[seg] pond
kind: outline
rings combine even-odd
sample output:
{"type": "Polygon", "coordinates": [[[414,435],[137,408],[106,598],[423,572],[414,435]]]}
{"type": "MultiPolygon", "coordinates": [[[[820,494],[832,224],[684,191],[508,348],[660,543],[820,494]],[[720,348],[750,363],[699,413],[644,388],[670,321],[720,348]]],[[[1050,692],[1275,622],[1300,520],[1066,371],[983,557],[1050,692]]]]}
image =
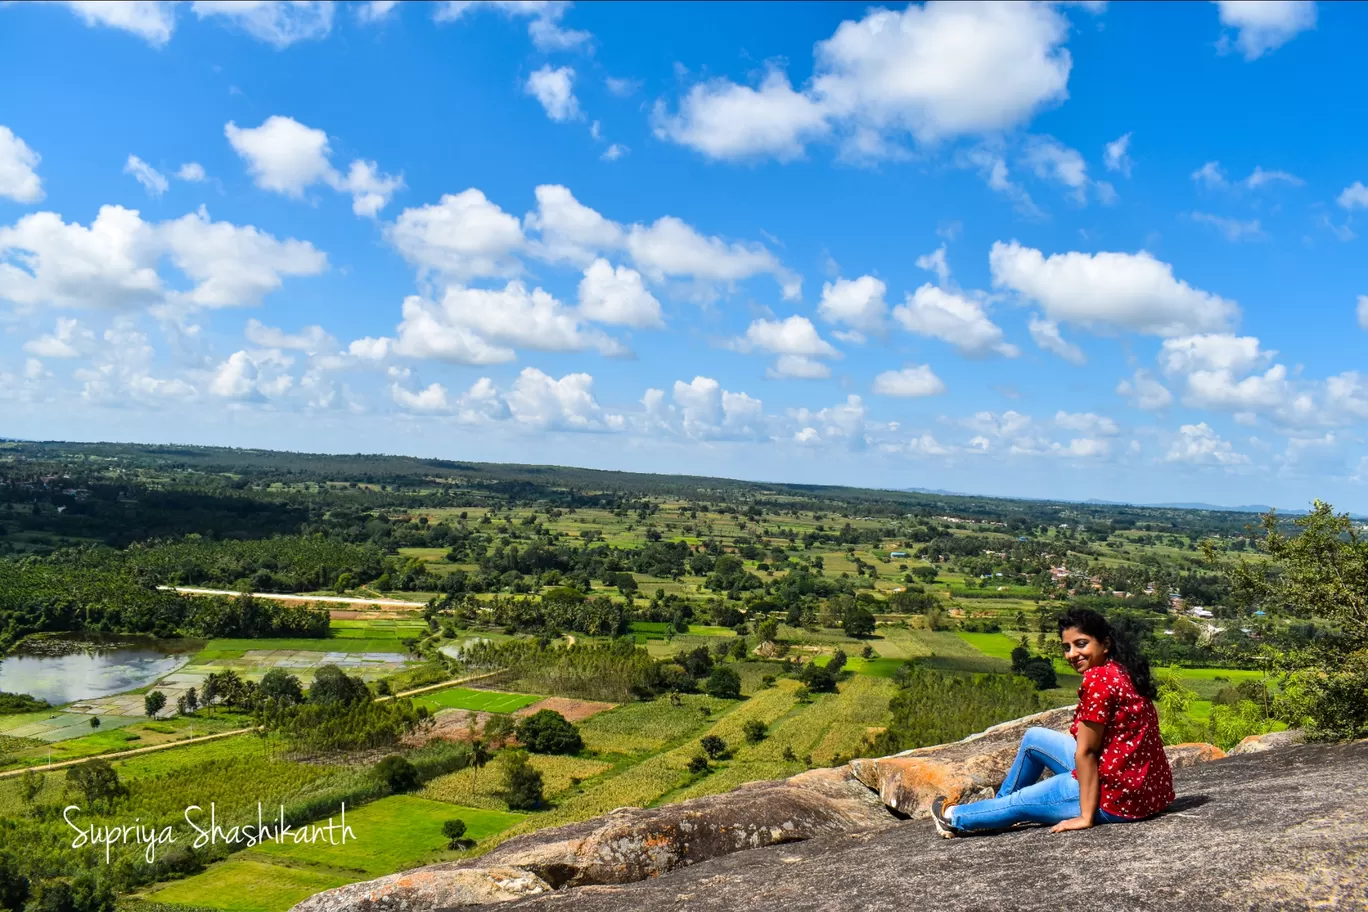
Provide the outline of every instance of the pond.
{"type": "Polygon", "coordinates": [[[0,660],[0,691],[27,694],[55,705],[113,695],[146,686],[184,665],[202,645],[202,640],[161,640],[151,637],[115,635],[63,635],[32,636],[21,643],[11,655],[0,660]]]}

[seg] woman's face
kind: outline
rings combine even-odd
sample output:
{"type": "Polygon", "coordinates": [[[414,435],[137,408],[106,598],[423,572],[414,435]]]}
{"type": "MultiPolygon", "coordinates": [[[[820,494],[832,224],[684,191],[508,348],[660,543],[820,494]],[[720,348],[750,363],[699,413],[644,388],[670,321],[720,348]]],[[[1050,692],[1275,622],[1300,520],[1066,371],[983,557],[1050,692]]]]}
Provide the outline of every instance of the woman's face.
{"type": "Polygon", "coordinates": [[[1061,634],[1066,659],[1079,674],[1106,661],[1109,646],[1076,628],[1071,627],[1065,629],[1061,634]]]}

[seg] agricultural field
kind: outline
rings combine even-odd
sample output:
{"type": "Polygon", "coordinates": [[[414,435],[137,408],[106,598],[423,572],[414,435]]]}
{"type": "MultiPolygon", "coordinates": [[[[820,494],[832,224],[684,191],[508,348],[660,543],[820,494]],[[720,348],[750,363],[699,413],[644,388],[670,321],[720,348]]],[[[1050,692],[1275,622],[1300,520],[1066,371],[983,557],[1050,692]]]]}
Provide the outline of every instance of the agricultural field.
{"type": "Polygon", "coordinates": [[[476,690],[459,687],[455,687],[423,694],[414,698],[415,705],[427,707],[435,712],[445,709],[459,709],[493,713],[511,713],[542,700],[543,696],[494,691],[476,690]]]}

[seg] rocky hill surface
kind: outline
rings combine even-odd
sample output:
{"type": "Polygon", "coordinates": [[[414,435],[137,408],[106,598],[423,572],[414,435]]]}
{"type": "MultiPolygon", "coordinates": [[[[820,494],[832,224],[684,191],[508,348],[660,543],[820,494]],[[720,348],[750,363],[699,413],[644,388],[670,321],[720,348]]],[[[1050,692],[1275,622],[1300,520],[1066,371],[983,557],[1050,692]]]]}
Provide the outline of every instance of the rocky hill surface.
{"type": "Polygon", "coordinates": [[[1209,744],[1169,748],[1179,798],[1167,812],[1149,821],[1054,835],[1041,828],[946,841],[936,838],[924,810],[935,793],[972,800],[997,787],[1026,726],[1066,727],[1072,710],[1057,710],[1005,724],[960,742],[744,787],[730,793],[655,809],[621,809],[606,817],[511,840],[481,858],[434,865],[320,893],[295,907],[296,912],[442,912],[498,903],[505,909],[639,912],[646,909],[733,910],[942,910],[1175,909],[1368,909],[1368,744],[1295,746],[1287,733],[1250,740],[1227,757],[1209,744]]]}

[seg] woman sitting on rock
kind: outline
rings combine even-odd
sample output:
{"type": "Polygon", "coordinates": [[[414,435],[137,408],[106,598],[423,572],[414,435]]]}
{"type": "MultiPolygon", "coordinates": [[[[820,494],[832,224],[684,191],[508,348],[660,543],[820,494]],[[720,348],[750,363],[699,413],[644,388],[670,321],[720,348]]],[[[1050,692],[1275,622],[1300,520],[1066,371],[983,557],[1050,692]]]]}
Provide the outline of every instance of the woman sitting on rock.
{"type": "Polygon", "coordinates": [[[932,803],[932,815],[939,835],[948,838],[973,832],[1004,829],[1023,822],[1051,825],[1051,832],[1086,829],[1098,824],[1141,820],[1162,811],[1174,798],[1170,766],[1164,753],[1155,706],[1156,691],[1147,660],[1096,611],[1072,608],[1058,621],[1066,659],[1084,677],[1069,735],[1042,727],[1027,729],[1015,759],[995,798],[947,808],[943,796],[932,803]],[[1039,782],[1046,769],[1054,775],[1039,782]]]}

